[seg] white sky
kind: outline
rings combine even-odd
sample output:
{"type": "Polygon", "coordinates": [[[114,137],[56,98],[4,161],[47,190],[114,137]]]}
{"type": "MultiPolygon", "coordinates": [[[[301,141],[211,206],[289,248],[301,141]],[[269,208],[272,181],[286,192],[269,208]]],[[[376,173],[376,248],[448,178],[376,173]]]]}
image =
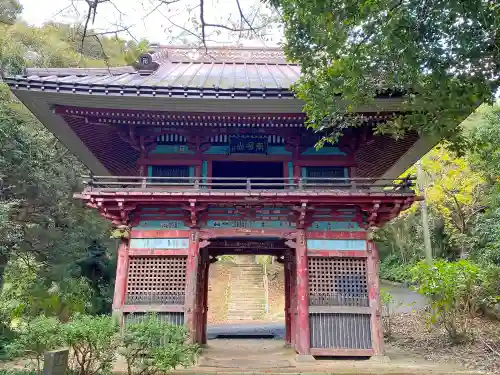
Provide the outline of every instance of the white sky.
{"type": "MultiPolygon", "coordinates": [[[[95,30],[104,31],[117,30],[124,25],[131,26],[129,35],[123,33],[119,36],[127,39],[134,38],[138,39],[145,38],[152,43],[168,44],[179,43],[179,34],[189,35],[168,21],[168,17],[178,25],[194,31],[189,17],[199,18],[199,0],[181,0],[175,4],[161,6],[158,10],[153,10],[158,3],[156,0],[113,0],[113,3],[104,3],[99,5],[95,24],[90,26],[95,30]],[[189,13],[188,8],[196,8],[189,13]]],[[[23,7],[22,19],[30,24],[39,25],[49,21],[72,23],[84,20],[88,6],[84,0],[21,0],[23,7]]],[[[228,19],[239,22],[239,16],[236,0],[205,0],[205,22],[210,23],[216,23],[228,25],[228,19]]],[[[248,40],[239,40],[235,34],[226,32],[219,29],[209,29],[211,33],[209,39],[214,40],[206,44],[229,44],[240,43],[244,45],[265,46],[274,46],[281,41],[281,34],[280,30],[274,30],[266,39],[248,40]]],[[[241,5],[248,19],[258,12],[269,15],[269,11],[257,0],[240,0],[241,5]]],[[[197,39],[192,36],[188,36],[189,41],[195,43],[197,39]]]]}

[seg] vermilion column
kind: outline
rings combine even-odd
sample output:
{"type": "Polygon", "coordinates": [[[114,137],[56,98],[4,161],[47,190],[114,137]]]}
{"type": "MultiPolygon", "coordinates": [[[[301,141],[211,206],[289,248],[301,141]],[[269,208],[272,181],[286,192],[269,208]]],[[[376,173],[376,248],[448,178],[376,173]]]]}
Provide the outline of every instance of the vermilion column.
{"type": "Polygon", "coordinates": [[[309,291],[308,268],[308,263],[305,230],[298,230],[297,233],[296,250],[297,274],[297,331],[298,329],[297,335],[296,350],[298,354],[309,355],[310,353],[310,338],[309,315],[309,291]]]}
{"type": "Polygon", "coordinates": [[[202,316],[202,332],[201,330],[202,335],[201,344],[207,344],[207,325],[208,303],[208,298],[209,276],[209,271],[210,263],[208,260],[205,261],[204,276],[203,295],[204,293],[202,309],[203,307],[202,316]]]}
{"type": "Polygon", "coordinates": [[[185,323],[189,333],[191,342],[195,342],[197,338],[196,331],[196,312],[198,311],[197,304],[198,304],[197,297],[198,268],[199,258],[198,260],[199,252],[199,233],[198,229],[192,229],[190,232],[190,238],[186,269],[186,281],[185,304],[185,323]]]}
{"type": "Polygon", "coordinates": [[[285,300],[285,325],[286,329],[285,336],[285,344],[290,346],[291,342],[291,312],[292,314],[291,307],[291,288],[290,284],[291,278],[291,260],[289,254],[285,254],[284,259],[284,278],[285,300]]]}
{"type": "Polygon", "coordinates": [[[290,254],[290,264],[291,268],[290,275],[290,306],[291,328],[291,343],[294,348],[296,343],[297,333],[297,291],[296,293],[297,288],[296,275],[297,275],[296,268],[296,257],[290,254]]]}
{"type": "Polygon", "coordinates": [[[202,329],[203,321],[202,323],[203,306],[204,302],[203,299],[204,295],[203,291],[204,279],[204,269],[205,265],[200,255],[198,258],[198,267],[196,285],[196,292],[195,296],[196,300],[195,307],[196,308],[193,314],[194,324],[196,328],[195,331],[195,342],[199,344],[202,340],[202,329]]]}
{"type": "Polygon", "coordinates": [[[378,252],[373,241],[369,239],[368,244],[367,273],[369,302],[371,313],[372,346],[373,346],[374,355],[383,355],[383,333],[381,321],[380,289],[379,280],[379,271],[378,252]]]}
{"type": "Polygon", "coordinates": [[[128,270],[129,266],[128,243],[128,239],[122,238],[118,246],[117,253],[117,264],[115,280],[115,285],[113,301],[112,308],[113,314],[120,318],[120,323],[122,323],[122,309],[125,302],[126,289],[128,270]]]}

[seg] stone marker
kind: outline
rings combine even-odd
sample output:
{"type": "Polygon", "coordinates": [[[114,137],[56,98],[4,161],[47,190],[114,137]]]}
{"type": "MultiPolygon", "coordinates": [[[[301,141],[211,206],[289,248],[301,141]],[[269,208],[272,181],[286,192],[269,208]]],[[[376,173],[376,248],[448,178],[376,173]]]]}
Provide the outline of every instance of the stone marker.
{"type": "Polygon", "coordinates": [[[44,358],[43,375],[65,375],[68,365],[68,361],[69,349],[61,349],[59,350],[50,351],[44,353],[44,358]]]}

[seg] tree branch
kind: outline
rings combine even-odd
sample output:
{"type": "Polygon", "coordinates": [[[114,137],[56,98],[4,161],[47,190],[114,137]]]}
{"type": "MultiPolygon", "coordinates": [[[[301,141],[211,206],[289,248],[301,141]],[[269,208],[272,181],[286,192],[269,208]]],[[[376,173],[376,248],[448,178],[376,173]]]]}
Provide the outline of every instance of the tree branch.
{"type": "Polygon", "coordinates": [[[255,32],[252,25],[248,20],[244,14],[242,10],[241,5],[239,0],[236,0],[236,2],[240,16],[241,19],[244,20],[251,30],[255,32]]]}
{"type": "Polygon", "coordinates": [[[132,26],[127,26],[129,27],[124,27],[120,29],[118,29],[111,31],[99,32],[91,34],[88,34],[85,36],[90,37],[94,37],[106,35],[112,34],[116,34],[120,32],[128,32],[129,30],[132,26]]]}
{"type": "Polygon", "coordinates": [[[206,26],[204,16],[204,0],[200,0],[200,13],[201,33],[201,40],[206,52],[208,49],[206,44],[206,40],[205,27],[206,26]]]}

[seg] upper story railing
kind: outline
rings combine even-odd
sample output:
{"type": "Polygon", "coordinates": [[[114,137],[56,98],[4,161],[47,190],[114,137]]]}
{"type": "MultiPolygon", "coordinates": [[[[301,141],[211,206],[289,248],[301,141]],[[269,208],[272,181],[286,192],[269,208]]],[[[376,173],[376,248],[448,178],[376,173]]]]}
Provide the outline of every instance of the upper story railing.
{"type": "Polygon", "coordinates": [[[151,177],[131,176],[84,176],[85,192],[121,192],[126,191],[131,192],[138,191],[158,192],[165,191],[194,191],[218,190],[251,191],[269,191],[290,190],[307,192],[318,191],[337,191],[342,190],[362,192],[378,192],[411,193],[415,177],[410,177],[394,179],[378,178],[301,178],[287,177],[283,178],[265,177],[248,178],[230,177],[151,177]]]}

